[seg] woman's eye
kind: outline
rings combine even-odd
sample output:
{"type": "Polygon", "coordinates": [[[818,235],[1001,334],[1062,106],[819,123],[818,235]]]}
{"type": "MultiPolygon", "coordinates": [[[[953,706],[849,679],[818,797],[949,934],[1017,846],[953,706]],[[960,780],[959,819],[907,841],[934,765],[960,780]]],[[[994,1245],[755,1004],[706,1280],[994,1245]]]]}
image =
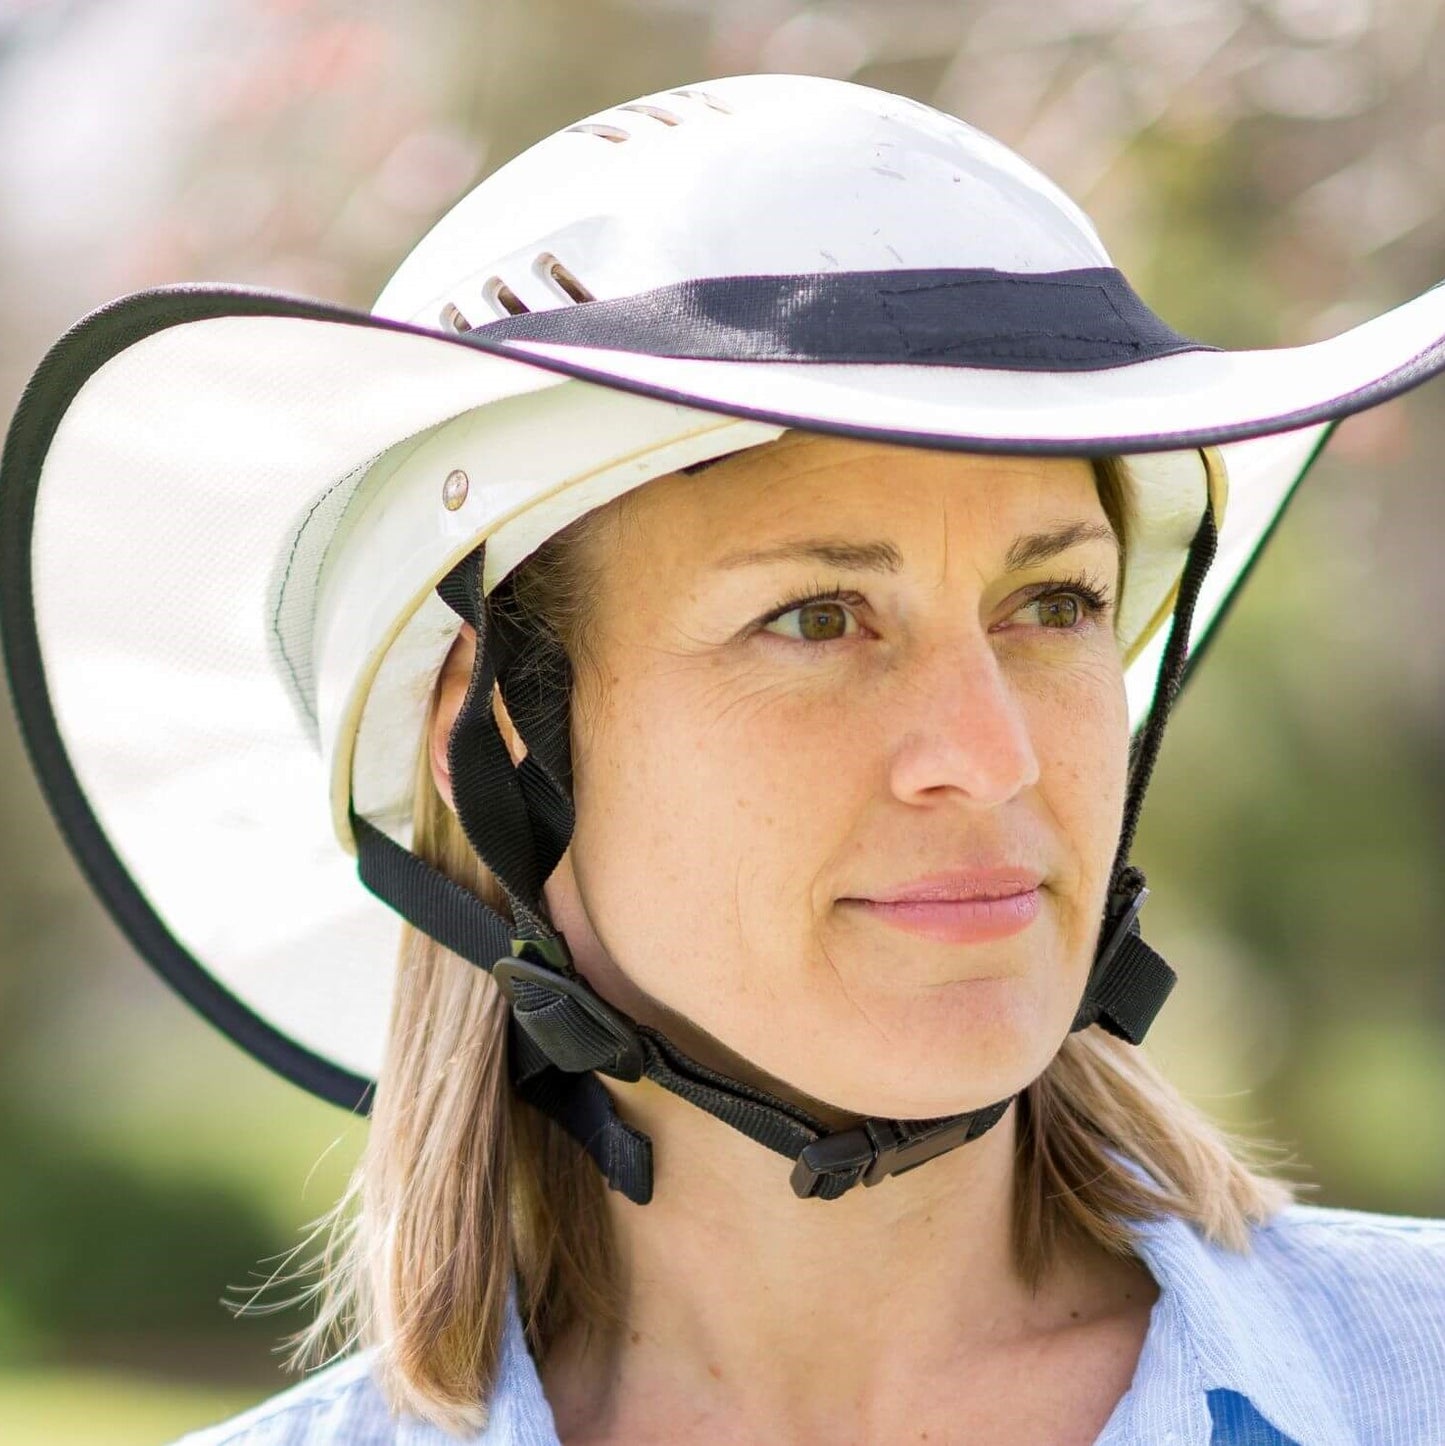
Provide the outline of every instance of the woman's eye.
{"type": "Polygon", "coordinates": [[[821,643],[839,640],[857,631],[858,626],[856,618],[841,602],[831,599],[819,599],[801,602],[773,615],[765,621],[761,630],[798,641],[821,643]]]}
{"type": "Polygon", "coordinates": [[[1037,623],[1046,630],[1065,631],[1079,631],[1087,622],[1105,610],[1108,600],[1101,594],[1091,589],[1081,587],[1072,589],[1046,592],[1028,601],[1019,612],[1034,611],[1037,623]]]}
{"type": "Polygon", "coordinates": [[[1030,606],[1036,608],[1038,620],[1041,626],[1066,630],[1077,626],[1084,614],[1083,602],[1078,596],[1068,593],[1058,593],[1033,600],[1030,606]]]}

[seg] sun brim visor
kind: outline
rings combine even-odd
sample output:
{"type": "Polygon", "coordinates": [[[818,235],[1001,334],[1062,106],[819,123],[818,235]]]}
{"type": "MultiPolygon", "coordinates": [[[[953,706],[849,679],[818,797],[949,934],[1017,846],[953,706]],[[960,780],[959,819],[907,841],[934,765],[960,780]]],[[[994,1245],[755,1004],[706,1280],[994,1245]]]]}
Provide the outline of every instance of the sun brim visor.
{"type": "MultiPolygon", "coordinates": [[[[90,316],[57,344],[30,383],[8,434],[0,493],[0,610],[12,688],[31,755],[60,823],[93,884],[138,949],[193,1003],[265,1062],[323,1096],[354,1104],[381,1059],[400,921],[363,888],[336,837],[317,705],[321,600],[365,510],[352,508],[378,461],[409,440],[420,451],[452,421],[504,403],[522,416],[567,392],[600,408],[616,403],[616,447],[589,460],[559,444],[553,461],[478,477],[464,507],[448,511],[437,475],[412,557],[398,558],[359,634],[357,671],[335,716],[357,731],[357,778],[381,664],[419,613],[426,585],[484,536],[514,561],[625,478],[629,455],[643,476],[787,427],[976,451],[1059,454],[1179,454],[1217,444],[1230,479],[1221,547],[1196,619],[1196,646],[1256,555],[1331,421],[1410,387],[1445,364],[1445,292],[1434,292],[1333,342],[1272,353],[1179,353],[1104,370],[1049,373],[890,364],[846,365],[663,358],[438,333],[314,302],[245,290],[183,287],[132,296],[90,316]]],[[[418,741],[389,734],[421,709],[454,620],[437,614],[388,703],[387,748],[402,754],[418,741]]],[[[1181,474],[1179,524],[1205,501],[1204,469],[1190,461],[1181,474]]],[[[1152,682],[1149,646],[1128,670],[1134,707],[1152,682]]]]}

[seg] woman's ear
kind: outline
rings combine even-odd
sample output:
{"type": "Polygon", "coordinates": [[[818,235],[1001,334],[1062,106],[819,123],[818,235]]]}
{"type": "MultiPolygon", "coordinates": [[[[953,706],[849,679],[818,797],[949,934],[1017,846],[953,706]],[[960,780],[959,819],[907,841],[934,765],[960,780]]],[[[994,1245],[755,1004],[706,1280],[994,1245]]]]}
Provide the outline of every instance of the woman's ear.
{"type": "MultiPolygon", "coordinates": [[[[448,755],[450,736],[465,699],[475,660],[476,636],[471,625],[464,622],[444,662],[435,688],[436,702],[429,739],[429,757],[433,782],[440,796],[451,811],[455,812],[448,755]]],[[[514,765],[519,764],[527,752],[510,719],[499,692],[494,687],[493,712],[514,765]]]]}

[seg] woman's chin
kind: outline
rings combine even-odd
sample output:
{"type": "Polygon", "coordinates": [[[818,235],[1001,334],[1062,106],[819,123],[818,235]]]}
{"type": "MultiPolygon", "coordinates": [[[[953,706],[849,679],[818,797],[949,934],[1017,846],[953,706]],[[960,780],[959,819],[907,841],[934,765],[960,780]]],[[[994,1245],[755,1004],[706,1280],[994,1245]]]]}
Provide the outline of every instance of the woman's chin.
{"type": "MultiPolygon", "coordinates": [[[[796,1035],[781,1046],[785,1075],[796,1089],[840,1112],[867,1117],[929,1119],[983,1107],[1016,1094],[1045,1069],[1067,1030],[1068,1021],[1040,1017],[1031,992],[1014,980],[976,980],[942,988],[931,1004],[880,1010],[808,1031],[809,1047],[796,1035]],[[810,1042],[827,1040],[826,1052],[810,1042]]],[[[784,1032],[779,1027],[772,1045],[777,1049],[784,1032]]]]}

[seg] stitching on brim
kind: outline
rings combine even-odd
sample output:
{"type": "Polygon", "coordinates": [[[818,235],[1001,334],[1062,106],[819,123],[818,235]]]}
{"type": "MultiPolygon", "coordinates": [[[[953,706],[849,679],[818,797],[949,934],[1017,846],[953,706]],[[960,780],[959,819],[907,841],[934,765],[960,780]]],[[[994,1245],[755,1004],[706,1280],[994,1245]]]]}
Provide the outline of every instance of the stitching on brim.
{"type": "Polygon", "coordinates": [[[278,648],[292,682],[293,691],[313,725],[319,726],[319,719],[300,681],[295,664],[287,650],[285,638],[279,624],[280,615],[285,603],[287,589],[301,541],[311,520],[333,493],[344,485],[356,473],[354,469],[335,481],[314,503],[293,536],[292,544],[277,593],[277,600],[271,622],[272,632],[278,642],[278,648]]]}

